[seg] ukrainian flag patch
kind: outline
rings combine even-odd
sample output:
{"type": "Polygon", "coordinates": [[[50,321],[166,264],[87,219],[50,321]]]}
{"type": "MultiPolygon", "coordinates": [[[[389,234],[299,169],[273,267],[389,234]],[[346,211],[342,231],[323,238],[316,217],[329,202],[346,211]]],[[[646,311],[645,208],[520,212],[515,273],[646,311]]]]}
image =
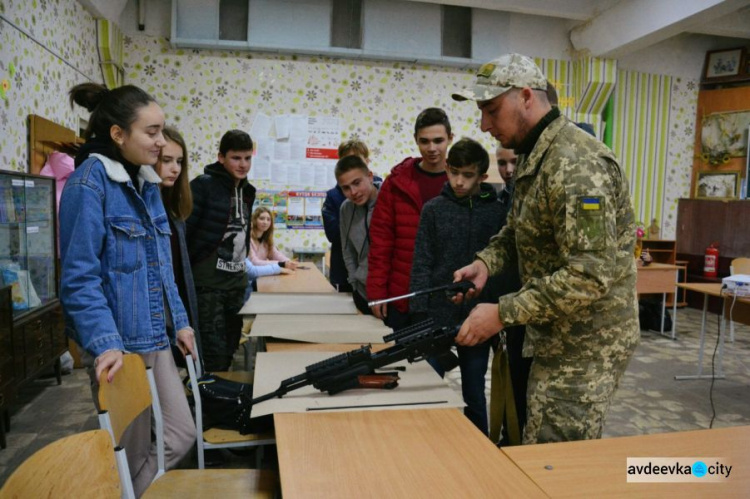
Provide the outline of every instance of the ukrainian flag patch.
{"type": "Polygon", "coordinates": [[[581,206],[583,210],[590,211],[597,211],[601,210],[601,197],[583,197],[581,200],[581,206]]]}

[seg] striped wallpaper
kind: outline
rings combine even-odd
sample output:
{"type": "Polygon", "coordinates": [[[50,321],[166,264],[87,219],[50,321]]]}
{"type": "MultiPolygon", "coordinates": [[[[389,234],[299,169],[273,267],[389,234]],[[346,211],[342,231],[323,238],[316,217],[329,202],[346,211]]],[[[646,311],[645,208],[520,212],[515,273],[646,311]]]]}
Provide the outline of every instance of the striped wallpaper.
{"type": "Polygon", "coordinates": [[[597,131],[597,137],[603,139],[603,124],[601,114],[607,101],[607,93],[613,98],[614,108],[612,128],[613,134],[612,148],[619,159],[628,177],[637,220],[648,226],[654,217],[662,225],[668,217],[665,196],[665,185],[668,159],[670,108],[672,77],[619,70],[613,62],[593,59],[576,62],[548,59],[534,60],[558,90],[561,112],[574,121],[591,123],[597,131]]]}
{"type": "Polygon", "coordinates": [[[628,175],[637,220],[648,226],[655,217],[661,225],[665,219],[666,209],[664,201],[668,151],[670,108],[672,77],[668,76],[625,71],[618,71],[614,98],[613,149],[628,175]]]}

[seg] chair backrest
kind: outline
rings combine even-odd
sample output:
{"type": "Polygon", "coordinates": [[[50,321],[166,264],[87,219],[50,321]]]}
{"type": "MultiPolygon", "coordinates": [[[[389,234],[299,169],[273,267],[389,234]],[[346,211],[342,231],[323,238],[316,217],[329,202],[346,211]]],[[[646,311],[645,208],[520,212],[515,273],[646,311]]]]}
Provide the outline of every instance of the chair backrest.
{"type": "Polygon", "coordinates": [[[100,409],[108,412],[115,441],[119,444],[124,431],[136,417],[151,406],[152,400],[146,368],[140,356],[136,354],[128,354],[123,356],[123,366],[115,375],[111,383],[107,381],[107,371],[103,372],[100,377],[98,397],[100,409]]]}
{"type": "Polygon", "coordinates": [[[732,275],[741,274],[750,275],[750,258],[740,257],[732,260],[730,268],[730,274],[732,275]]]}
{"type": "Polygon", "coordinates": [[[115,453],[110,436],[105,430],[94,430],[63,438],[48,445],[35,453],[21,464],[8,479],[0,492],[0,498],[17,498],[65,497],[88,498],[121,498],[121,489],[115,459],[115,453]]]}

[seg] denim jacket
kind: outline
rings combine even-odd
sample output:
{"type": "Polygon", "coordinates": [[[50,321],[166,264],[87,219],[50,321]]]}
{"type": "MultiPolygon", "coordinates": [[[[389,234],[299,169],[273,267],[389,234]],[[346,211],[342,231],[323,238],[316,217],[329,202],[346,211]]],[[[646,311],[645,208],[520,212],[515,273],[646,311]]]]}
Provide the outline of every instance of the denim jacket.
{"type": "Polygon", "coordinates": [[[114,349],[141,353],[169,349],[165,313],[169,312],[176,331],[189,326],[188,318],[175,284],[171,259],[169,222],[162,203],[158,186],[160,179],[151,166],[141,166],[138,177],[142,187],[138,195],[126,170],[120,163],[99,154],[91,154],[70,177],[63,191],[60,208],[60,236],[62,265],[61,294],[69,336],[95,357],[108,350],[114,349]]]}

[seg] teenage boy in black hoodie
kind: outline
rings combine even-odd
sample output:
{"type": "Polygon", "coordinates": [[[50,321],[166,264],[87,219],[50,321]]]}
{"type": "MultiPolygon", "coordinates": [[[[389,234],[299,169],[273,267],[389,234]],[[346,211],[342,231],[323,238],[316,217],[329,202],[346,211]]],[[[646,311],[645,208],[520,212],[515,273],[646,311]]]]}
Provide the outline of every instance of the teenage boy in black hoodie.
{"type": "Polygon", "coordinates": [[[218,161],[205,167],[204,173],[190,182],[193,199],[193,212],[186,222],[187,230],[186,236],[198,302],[198,314],[204,365],[206,371],[223,371],[229,369],[241,335],[242,318],[237,314],[242,307],[247,280],[245,269],[245,259],[248,255],[250,236],[250,216],[255,196],[255,188],[246,180],[251,167],[253,143],[248,133],[238,130],[231,130],[222,137],[219,148],[218,161]]]}
{"type": "MultiPolygon", "coordinates": [[[[472,263],[476,252],[484,248],[505,223],[507,212],[490,184],[484,183],[489,165],[489,155],[479,143],[471,139],[463,138],[453,145],[448,154],[446,168],[448,180],[439,196],[426,203],[422,211],[416,241],[409,290],[414,291],[451,283],[456,266],[472,263]]],[[[487,342],[473,347],[458,347],[459,364],[461,372],[463,398],[467,406],[463,412],[484,434],[488,433],[485,390],[485,377],[491,343],[487,342]]],[[[468,315],[474,303],[455,305],[443,293],[411,298],[410,309],[417,318],[432,317],[439,326],[459,326],[468,315]]],[[[478,302],[493,302],[497,295],[497,283],[491,279],[478,298],[478,302]]]]}

